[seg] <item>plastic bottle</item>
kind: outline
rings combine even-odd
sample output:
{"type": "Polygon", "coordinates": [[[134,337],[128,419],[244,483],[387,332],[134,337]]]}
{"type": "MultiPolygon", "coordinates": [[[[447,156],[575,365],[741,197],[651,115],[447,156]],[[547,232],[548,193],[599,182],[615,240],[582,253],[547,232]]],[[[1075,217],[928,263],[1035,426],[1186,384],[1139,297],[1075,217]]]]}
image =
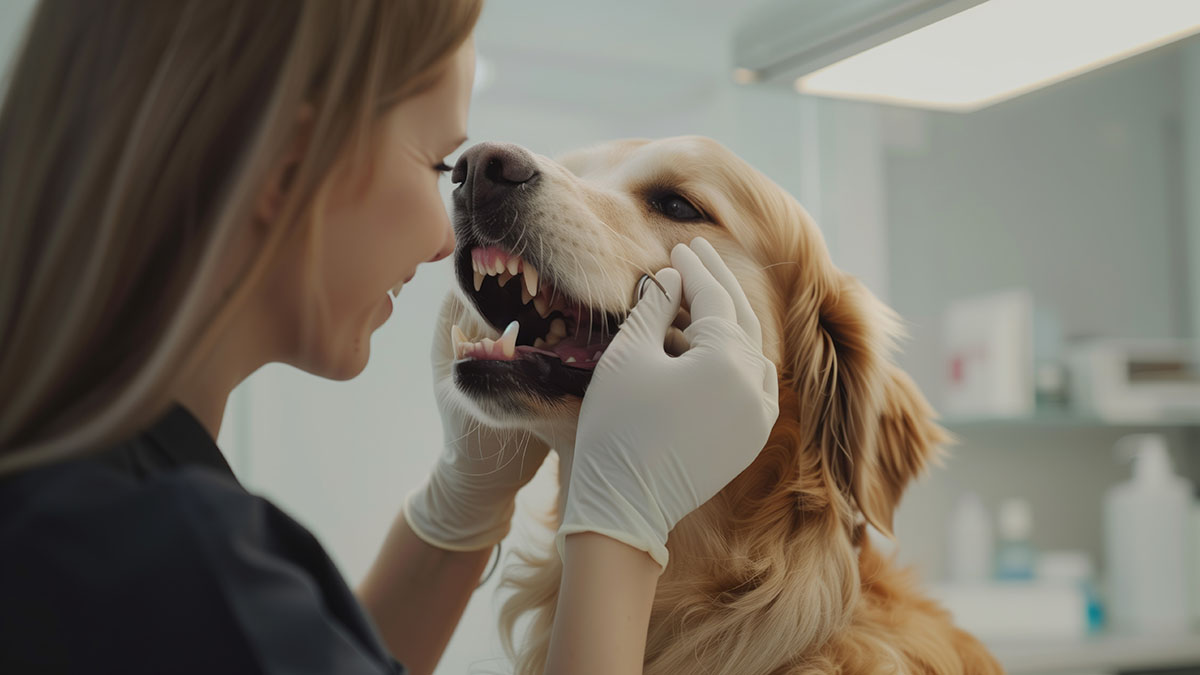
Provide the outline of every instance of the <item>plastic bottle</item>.
{"type": "Polygon", "coordinates": [[[1186,566],[1190,536],[1188,523],[1192,500],[1192,487],[1189,481],[1174,474],[1164,438],[1157,434],[1137,434],[1119,439],[1116,448],[1119,455],[1133,459],[1132,478],[1111,488],[1106,496],[1104,517],[1109,613],[1115,631],[1131,633],[1183,633],[1189,629],[1189,584],[1186,566]]]}
{"type": "Polygon", "coordinates": [[[987,510],[979,496],[972,492],[966,492],[959,498],[949,524],[947,540],[947,569],[949,581],[959,584],[983,584],[990,580],[992,569],[992,558],[994,545],[991,521],[987,510]]]}
{"type": "Polygon", "coordinates": [[[996,579],[1005,581],[1022,580],[1032,580],[1034,576],[1036,555],[1030,539],[1032,531],[1032,511],[1029,503],[1022,499],[1009,499],[1001,503],[998,516],[999,530],[999,540],[996,551],[994,570],[996,579]]]}

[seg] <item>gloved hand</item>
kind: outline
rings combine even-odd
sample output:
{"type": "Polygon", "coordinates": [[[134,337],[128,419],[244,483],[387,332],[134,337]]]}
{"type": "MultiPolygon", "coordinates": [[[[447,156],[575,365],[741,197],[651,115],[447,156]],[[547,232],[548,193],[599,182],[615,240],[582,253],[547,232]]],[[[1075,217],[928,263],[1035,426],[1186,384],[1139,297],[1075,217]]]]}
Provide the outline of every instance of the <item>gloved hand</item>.
{"type": "MultiPolygon", "coordinates": [[[[419,538],[436,547],[457,552],[488,548],[503,539],[510,529],[517,491],[531,480],[547,455],[549,447],[530,432],[496,429],[485,425],[463,408],[454,392],[454,384],[448,378],[435,382],[435,393],[442,421],[444,442],[437,464],[423,483],[407,496],[403,510],[408,525],[419,538]]],[[[435,374],[442,356],[436,353],[438,346],[448,344],[448,340],[435,338],[435,374]]]]}
{"type": "Polygon", "coordinates": [[[561,557],[566,535],[588,531],[600,533],[647,552],[665,569],[668,559],[667,534],[683,517],[706,502],[752,462],[765,443],[778,414],[776,366],[763,355],[760,324],[736,279],[710,244],[699,237],[688,246],[679,243],[671,252],[672,267],[659,271],[657,277],[670,295],[670,300],[651,284],[598,362],[582,404],[564,518],[555,540],[561,557]],[[677,358],[666,354],[662,344],[680,305],[681,296],[690,306],[691,323],[682,333],[691,347],[677,358]]]}

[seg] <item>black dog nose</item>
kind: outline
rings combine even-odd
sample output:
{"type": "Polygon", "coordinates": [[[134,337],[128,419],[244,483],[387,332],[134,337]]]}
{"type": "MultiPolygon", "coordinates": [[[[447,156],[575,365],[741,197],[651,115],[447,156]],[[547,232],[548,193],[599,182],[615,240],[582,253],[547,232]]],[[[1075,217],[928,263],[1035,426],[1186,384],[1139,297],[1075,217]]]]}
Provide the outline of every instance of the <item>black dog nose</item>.
{"type": "Polygon", "coordinates": [[[484,142],[474,146],[462,154],[453,169],[451,176],[452,181],[457,184],[475,208],[485,208],[496,205],[505,199],[516,186],[534,181],[539,174],[533,154],[516,144],[484,142]]]}

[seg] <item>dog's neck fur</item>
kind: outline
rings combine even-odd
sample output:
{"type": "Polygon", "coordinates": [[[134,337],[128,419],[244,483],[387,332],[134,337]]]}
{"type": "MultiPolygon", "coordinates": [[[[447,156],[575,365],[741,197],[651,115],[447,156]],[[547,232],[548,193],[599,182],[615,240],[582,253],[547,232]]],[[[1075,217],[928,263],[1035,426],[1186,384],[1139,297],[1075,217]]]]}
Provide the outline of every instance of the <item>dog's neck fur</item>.
{"type": "MultiPolygon", "coordinates": [[[[658,583],[647,645],[647,660],[653,662],[656,652],[683,632],[721,626],[722,635],[712,635],[713,644],[725,649],[774,652],[780,648],[779,632],[791,636],[786,648],[800,654],[822,644],[847,625],[858,599],[860,585],[857,562],[859,549],[833,505],[805,512],[784,538],[742,537],[738,529],[729,527],[739,518],[739,495],[757,483],[773,480],[770,466],[776,459],[768,455],[759,459],[733,481],[728,488],[681,521],[672,531],[667,550],[688,551],[687,557],[673,557],[658,583]],[[712,603],[715,596],[727,597],[729,604],[761,604],[762,611],[753,613],[733,612],[746,618],[745,626],[715,618],[725,603],[712,603]],[[769,554],[746,547],[751,543],[778,542],[782,548],[769,554]],[[806,607],[811,611],[799,617],[787,608],[806,607]],[[772,625],[776,630],[758,630],[764,625],[772,625]],[[771,566],[763,566],[763,560],[775,561],[771,566]],[[812,577],[805,582],[796,575],[812,577]],[[830,546],[835,540],[845,545],[830,546]]],[[[561,520],[564,513],[575,450],[575,420],[570,420],[533,430],[559,454],[557,514],[561,520]]]]}

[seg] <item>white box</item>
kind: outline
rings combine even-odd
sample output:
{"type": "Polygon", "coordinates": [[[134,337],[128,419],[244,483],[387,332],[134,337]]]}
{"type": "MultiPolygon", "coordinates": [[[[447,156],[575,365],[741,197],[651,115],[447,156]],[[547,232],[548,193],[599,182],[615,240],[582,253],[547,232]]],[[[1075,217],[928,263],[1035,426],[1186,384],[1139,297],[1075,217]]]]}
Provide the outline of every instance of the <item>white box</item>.
{"type": "Polygon", "coordinates": [[[1200,342],[1184,340],[1158,339],[1110,339],[1089,341],[1068,348],[1068,357],[1071,406],[1075,412],[1113,422],[1138,423],[1167,422],[1200,418],[1200,342]]]}
{"type": "Polygon", "coordinates": [[[1034,639],[1038,640],[1083,638],[1088,632],[1088,608],[1086,595],[1080,584],[1059,582],[1017,582],[1013,581],[973,585],[935,584],[929,588],[931,596],[950,612],[956,625],[986,642],[1034,639]]]}
{"type": "Polygon", "coordinates": [[[940,408],[947,416],[968,417],[1021,417],[1033,414],[1035,402],[1034,371],[1034,302],[1028,290],[1021,289],[952,302],[946,311],[944,325],[945,360],[944,364],[945,398],[940,408]]]}

